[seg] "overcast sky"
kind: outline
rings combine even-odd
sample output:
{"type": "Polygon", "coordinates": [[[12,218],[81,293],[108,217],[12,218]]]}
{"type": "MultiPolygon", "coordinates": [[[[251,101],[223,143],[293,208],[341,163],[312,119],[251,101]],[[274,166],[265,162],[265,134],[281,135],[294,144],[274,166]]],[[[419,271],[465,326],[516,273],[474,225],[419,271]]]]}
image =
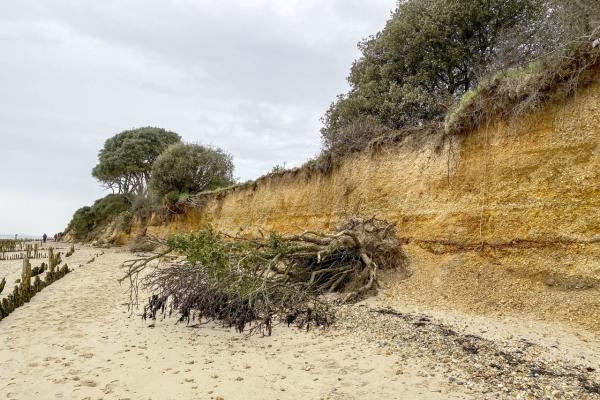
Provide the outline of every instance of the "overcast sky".
{"type": "Polygon", "coordinates": [[[234,155],[235,176],[242,180],[253,179],[269,171],[275,164],[298,165],[317,154],[320,147],[320,118],[336,95],[347,90],[346,78],[352,61],[358,56],[357,41],[382,29],[397,0],[111,0],[93,1],[51,0],[3,1],[0,26],[0,233],[51,234],[63,230],[76,209],[106,194],[90,174],[104,141],[120,131],[139,126],[157,126],[178,132],[185,141],[218,146],[234,155]]]}

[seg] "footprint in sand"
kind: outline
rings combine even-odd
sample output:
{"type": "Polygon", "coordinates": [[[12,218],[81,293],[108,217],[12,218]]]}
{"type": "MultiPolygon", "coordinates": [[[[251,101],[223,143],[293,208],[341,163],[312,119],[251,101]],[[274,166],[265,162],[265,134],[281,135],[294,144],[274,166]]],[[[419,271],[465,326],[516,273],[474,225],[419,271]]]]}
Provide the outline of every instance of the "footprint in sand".
{"type": "Polygon", "coordinates": [[[91,380],[83,380],[76,386],[94,387],[98,386],[97,385],[97,383],[91,380]]]}
{"type": "Polygon", "coordinates": [[[108,395],[109,394],[113,393],[114,389],[114,385],[110,384],[106,384],[104,388],[100,390],[103,392],[103,393],[108,395]]]}
{"type": "Polygon", "coordinates": [[[105,385],[103,389],[100,390],[105,394],[111,394],[115,392],[115,390],[119,389],[127,391],[127,386],[122,383],[118,380],[114,380],[109,383],[105,385]]]}

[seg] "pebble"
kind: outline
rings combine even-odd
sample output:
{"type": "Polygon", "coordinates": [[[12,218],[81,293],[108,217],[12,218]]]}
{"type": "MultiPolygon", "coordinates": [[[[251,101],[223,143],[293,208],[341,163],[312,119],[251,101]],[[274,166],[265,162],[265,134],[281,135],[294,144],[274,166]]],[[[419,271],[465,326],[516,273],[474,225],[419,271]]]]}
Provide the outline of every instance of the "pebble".
{"type": "MultiPolygon", "coordinates": [[[[374,344],[375,348],[388,347],[381,352],[387,355],[394,354],[407,365],[411,364],[405,360],[416,358],[438,372],[445,371],[449,383],[465,386],[490,398],[505,398],[542,399],[549,395],[551,399],[570,399],[595,398],[590,391],[600,384],[600,371],[594,369],[590,370],[569,360],[553,356],[551,361],[546,358],[547,349],[538,344],[509,335],[507,340],[495,341],[464,332],[461,327],[441,324],[428,316],[415,313],[403,313],[390,309],[379,309],[362,305],[345,305],[339,307],[337,318],[334,328],[362,338],[374,344]],[[589,382],[587,390],[582,382],[589,382]]],[[[420,371],[416,374],[423,377],[435,376],[430,369],[429,375],[420,371]]],[[[402,368],[397,368],[394,374],[403,375],[402,368]]]]}

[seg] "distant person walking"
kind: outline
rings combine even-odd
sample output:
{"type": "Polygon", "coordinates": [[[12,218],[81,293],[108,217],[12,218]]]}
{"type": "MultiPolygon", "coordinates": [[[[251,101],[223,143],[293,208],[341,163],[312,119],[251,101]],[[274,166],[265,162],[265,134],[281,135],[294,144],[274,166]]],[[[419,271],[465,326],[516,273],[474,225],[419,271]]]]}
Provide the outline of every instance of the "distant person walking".
{"type": "Polygon", "coordinates": [[[45,233],[42,235],[43,243],[46,243],[47,238],[47,234],[45,233]]]}

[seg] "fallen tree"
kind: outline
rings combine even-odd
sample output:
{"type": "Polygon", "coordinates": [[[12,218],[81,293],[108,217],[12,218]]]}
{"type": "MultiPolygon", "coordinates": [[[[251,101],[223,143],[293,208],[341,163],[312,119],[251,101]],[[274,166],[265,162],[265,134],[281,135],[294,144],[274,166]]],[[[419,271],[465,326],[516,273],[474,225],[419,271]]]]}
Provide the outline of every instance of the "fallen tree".
{"type": "Polygon", "coordinates": [[[121,281],[129,280],[131,293],[130,306],[137,305],[139,285],[152,294],[142,314],[143,318],[156,318],[157,313],[170,314],[174,311],[178,312],[182,321],[219,320],[241,332],[250,324],[250,331],[270,334],[274,322],[284,322],[307,328],[311,325],[327,325],[333,316],[326,293],[340,293],[336,300],[347,302],[359,299],[377,288],[377,274],[380,269],[394,269],[406,273],[406,263],[393,224],[377,219],[352,218],[330,233],[308,232],[292,236],[272,234],[267,237],[250,239],[218,233],[208,226],[191,235],[173,237],[163,243],[165,250],[158,254],[126,261],[123,266],[128,269],[121,281]],[[174,251],[182,258],[164,263],[151,263],[174,251]]]}

